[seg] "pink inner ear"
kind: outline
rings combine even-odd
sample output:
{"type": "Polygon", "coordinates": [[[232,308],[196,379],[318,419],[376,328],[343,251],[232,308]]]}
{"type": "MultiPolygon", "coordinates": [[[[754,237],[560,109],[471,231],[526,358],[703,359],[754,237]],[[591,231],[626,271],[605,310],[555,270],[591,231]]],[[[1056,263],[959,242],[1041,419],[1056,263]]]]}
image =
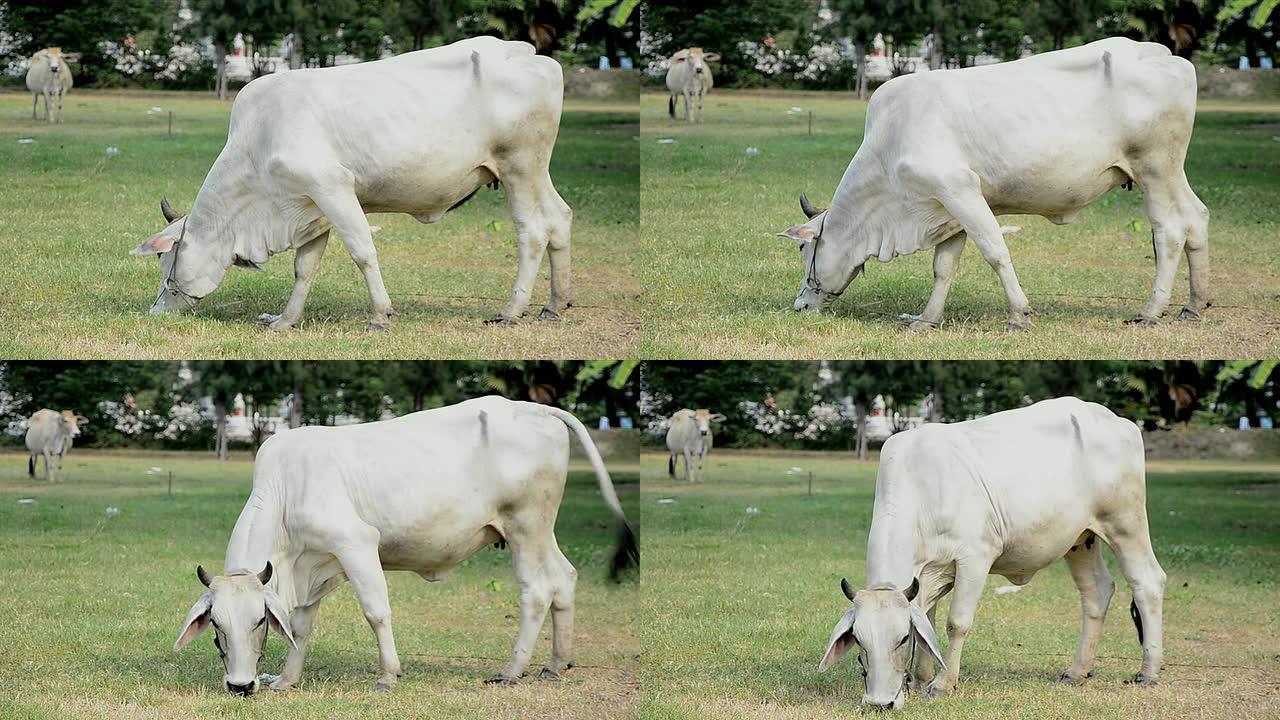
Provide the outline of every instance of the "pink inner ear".
{"type": "Polygon", "coordinates": [[[131,254],[139,255],[142,254],[161,254],[170,250],[176,240],[174,234],[163,231],[145,241],[132,251],[131,254]]]}
{"type": "Polygon", "coordinates": [[[178,643],[179,647],[183,647],[193,641],[210,623],[210,617],[207,612],[194,620],[189,624],[179,639],[178,643]]]}
{"type": "Polygon", "coordinates": [[[803,225],[794,227],[793,231],[800,239],[811,240],[816,236],[816,231],[806,226],[803,225]]]}

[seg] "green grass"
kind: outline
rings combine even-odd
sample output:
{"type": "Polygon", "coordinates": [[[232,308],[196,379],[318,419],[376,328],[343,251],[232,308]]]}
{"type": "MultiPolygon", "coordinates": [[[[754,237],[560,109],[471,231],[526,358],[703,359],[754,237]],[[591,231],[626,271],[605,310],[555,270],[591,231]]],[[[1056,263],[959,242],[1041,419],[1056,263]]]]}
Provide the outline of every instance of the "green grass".
{"type": "MultiPolygon", "coordinates": [[[[377,644],[347,584],[324,601],[299,690],[238,700],[221,690],[222,669],[208,636],[177,653],[172,648],[183,618],[203,590],[194,575],[197,562],[214,571],[220,569],[227,539],[250,488],[252,465],[245,459],[219,463],[198,454],[72,452],[64,485],[27,480],[25,455],[0,454],[0,607],[5,609],[0,635],[6,658],[0,664],[0,718],[385,717],[525,718],[530,717],[598,718],[627,716],[638,692],[639,586],[633,581],[617,585],[605,579],[614,536],[590,468],[574,461],[557,526],[558,542],[578,569],[576,642],[578,663],[562,683],[526,682],[509,689],[481,685],[506,664],[518,627],[517,589],[508,550],[485,549],[440,583],[428,583],[409,573],[388,573],[396,638],[405,674],[395,693],[373,694],[377,671],[377,644]],[[146,473],[152,465],[175,471],[174,498],[166,498],[165,477],[146,473]],[[121,515],[106,517],[107,506],[120,507],[121,515]],[[18,505],[18,498],[35,498],[34,505],[18,505]]],[[[609,463],[624,505],[635,513],[638,467],[634,461],[609,463]]],[[[271,637],[259,671],[278,673],[283,661],[283,641],[271,637]]],[[[549,616],[530,667],[549,658],[551,625],[549,616]]]]}
{"type": "MultiPolygon", "coordinates": [[[[7,247],[0,268],[0,358],[184,358],[629,357],[638,331],[635,304],[641,290],[634,270],[639,222],[637,120],[636,104],[602,101],[567,101],[552,167],[552,180],[575,212],[573,235],[574,286],[577,304],[560,324],[527,322],[513,328],[485,328],[480,322],[495,316],[509,295],[516,268],[514,233],[503,191],[484,191],[440,223],[425,226],[406,215],[373,214],[371,221],[384,227],[375,237],[384,279],[399,315],[390,333],[366,334],[369,302],[365,283],[339,241],[331,242],[299,331],[275,335],[254,322],[261,312],[279,313],[293,286],[292,253],[276,257],[261,275],[232,268],[221,288],[202,302],[195,316],[155,318],[146,315],[160,283],[156,260],[128,255],[130,249],[164,226],[157,204],[165,194],[179,211],[188,210],[225,139],[231,104],[193,93],[98,92],[75,90],[67,99],[63,126],[31,121],[29,94],[0,93],[0,236],[7,247]],[[175,112],[174,137],[166,137],[167,111],[175,112]],[[107,159],[106,147],[119,147],[121,155],[107,159]],[[496,220],[502,230],[485,230],[496,220]]],[[[546,300],[549,274],[545,260],[530,305],[536,311],[546,300]]]]}
{"type": "MultiPolygon", "coordinates": [[[[1192,186],[1210,209],[1211,278],[1215,304],[1200,325],[1170,322],[1146,329],[1121,325],[1145,304],[1154,276],[1149,227],[1139,192],[1114,191],[1086,210],[1074,224],[1058,227],[1039,217],[1011,216],[1001,222],[1023,226],[1008,242],[1019,278],[1037,314],[1032,333],[1006,334],[1007,302],[994,273],[972,246],[967,249],[948,302],[942,330],[924,335],[909,334],[896,319],[901,312],[920,313],[932,286],[932,252],[871,263],[829,313],[817,317],[790,310],[804,273],[794,244],[773,235],[804,220],[796,199],[802,190],[819,206],[826,206],[862,137],[866,105],[846,94],[716,91],[706,101],[704,125],[669,121],[665,95],[646,93],[641,98],[642,283],[645,291],[641,358],[1028,358],[1083,358],[1256,357],[1273,355],[1280,346],[1280,254],[1274,251],[1280,232],[1280,118],[1280,103],[1201,103],[1186,168],[1192,186]],[[807,112],[814,113],[814,136],[807,136],[807,112]],[[762,152],[751,159],[744,154],[749,145],[762,152]]],[[[1184,258],[1173,291],[1175,313],[1187,296],[1187,270],[1184,258]]]]}
{"type": "MultiPolygon", "coordinates": [[[[865,578],[865,546],[873,502],[876,462],[855,462],[846,454],[717,451],[710,456],[704,485],[668,481],[665,455],[641,454],[641,499],[647,538],[643,590],[642,718],[834,718],[855,714],[863,689],[856,663],[851,657],[823,674],[816,669],[833,625],[849,605],[838,587],[841,576],[860,587],[865,578]],[[791,466],[814,472],[813,497],[806,497],[807,474],[786,474],[791,466]],[[761,509],[754,517],[744,512],[750,505],[761,509]]],[[[1122,686],[1139,668],[1142,653],[1128,615],[1129,589],[1107,551],[1117,588],[1101,642],[1096,676],[1083,687],[1059,687],[1054,682],[1071,661],[1079,631],[1079,595],[1063,562],[1047,568],[1017,594],[995,595],[993,589],[1008,583],[1001,577],[990,578],[966,644],[957,692],[930,704],[911,695],[901,717],[926,717],[932,720],[991,718],[1275,718],[1280,711],[1280,653],[1275,596],[1280,586],[1280,465],[1221,462],[1152,462],[1148,469],[1148,508],[1154,549],[1168,576],[1164,609],[1166,665],[1157,688],[1122,686]]]]}

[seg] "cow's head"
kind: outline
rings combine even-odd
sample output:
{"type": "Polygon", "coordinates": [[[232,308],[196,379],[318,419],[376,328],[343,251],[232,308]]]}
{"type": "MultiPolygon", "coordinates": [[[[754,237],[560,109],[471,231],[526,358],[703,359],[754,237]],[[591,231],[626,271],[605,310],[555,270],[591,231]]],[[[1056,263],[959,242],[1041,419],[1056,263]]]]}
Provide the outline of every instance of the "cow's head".
{"type": "Polygon", "coordinates": [[[714,62],[720,59],[719,53],[705,53],[702,48],[689,48],[679,52],[672,58],[671,62],[673,66],[683,64],[687,64],[694,74],[701,75],[706,71],[706,63],[710,62],[714,62]]]}
{"type": "Polygon", "coordinates": [[[801,255],[804,272],[803,281],[793,307],[797,311],[819,312],[830,307],[833,302],[864,269],[864,260],[854,265],[850,257],[848,248],[832,242],[824,243],[822,235],[828,214],[826,209],[814,207],[803,192],[800,197],[801,208],[808,218],[806,223],[794,226],[777,235],[796,241],[801,255]]]}
{"type": "Polygon", "coordinates": [[[46,51],[46,55],[49,67],[52,73],[57,74],[63,61],[61,50],[61,48],[48,48],[46,51]]]}
{"type": "Polygon", "coordinates": [[[70,410],[65,410],[60,413],[65,433],[70,437],[74,438],[81,434],[80,428],[84,425],[88,423],[88,419],[70,410]]]}
{"type": "Polygon", "coordinates": [[[905,692],[912,652],[928,652],[942,668],[944,664],[934,631],[923,609],[911,602],[919,590],[918,578],[905,592],[895,588],[877,587],[854,592],[846,580],[842,579],[840,587],[853,604],[835,626],[827,649],[819,665],[819,670],[824,671],[856,646],[865,682],[862,704],[883,709],[899,709],[905,704],[905,692]]]}
{"type": "Polygon", "coordinates": [[[722,422],[727,418],[721,413],[712,413],[706,408],[695,410],[694,419],[699,431],[700,436],[704,437],[710,434],[710,424],[713,422],[722,422]]]}
{"type": "Polygon", "coordinates": [[[291,647],[295,644],[289,628],[288,614],[279,595],[265,586],[272,574],[272,566],[269,561],[262,572],[209,577],[202,567],[197,566],[197,576],[208,589],[195,604],[183,624],[174,649],[182,649],[212,625],[215,633],[215,643],[224,665],[224,686],[232,694],[249,695],[257,690],[257,667],[265,642],[268,628],[282,635],[291,647]]]}
{"type": "Polygon", "coordinates": [[[149,238],[130,252],[135,255],[159,255],[161,274],[161,284],[157,297],[150,310],[151,315],[185,312],[193,308],[196,302],[217,288],[225,275],[228,264],[210,254],[215,243],[198,242],[199,228],[189,226],[189,217],[173,210],[166,199],[161,199],[161,211],[168,224],[164,229],[149,238]]]}

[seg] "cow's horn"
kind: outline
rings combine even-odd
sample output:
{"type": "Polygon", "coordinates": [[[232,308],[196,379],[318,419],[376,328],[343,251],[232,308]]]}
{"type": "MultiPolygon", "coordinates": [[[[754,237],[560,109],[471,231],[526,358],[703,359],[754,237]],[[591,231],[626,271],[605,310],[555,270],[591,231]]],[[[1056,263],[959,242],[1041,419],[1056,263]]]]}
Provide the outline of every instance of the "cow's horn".
{"type": "Polygon", "coordinates": [[[822,213],[824,209],[814,207],[807,197],[807,194],[802,192],[800,195],[800,203],[802,210],[810,220],[811,219],[822,213]]]}
{"type": "Polygon", "coordinates": [[[258,578],[263,585],[266,585],[272,576],[273,570],[272,563],[268,561],[263,571],[258,574],[258,578]]]}
{"type": "Polygon", "coordinates": [[[167,222],[172,222],[182,217],[182,215],[173,210],[167,200],[167,197],[162,197],[161,204],[162,213],[167,222]]]}
{"type": "Polygon", "coordinates": [[[855,592],[845,578],[842,578],[841,583],[841,588],[843,592],[850,601],[854,601],[855,597],[855,592]]]}
{"type": "Polygon", "coordinates": [[[209,587],[211,583],[211,580],[209,576],[202,566],[198,565],[197,568],[197,576],[201,583],[207,587],[209,587]]]}

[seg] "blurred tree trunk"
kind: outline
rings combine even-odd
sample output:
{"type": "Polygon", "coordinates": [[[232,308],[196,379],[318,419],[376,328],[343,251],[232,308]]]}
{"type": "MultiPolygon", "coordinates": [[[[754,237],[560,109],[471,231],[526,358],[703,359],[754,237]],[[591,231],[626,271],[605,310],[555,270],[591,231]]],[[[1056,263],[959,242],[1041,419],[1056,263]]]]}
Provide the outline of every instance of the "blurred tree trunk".
{"type": "Polygon", "coordinates": [[[215,455],[218,460],[227,460],[227,411],[225,401],[218,399],[214,401],[215,421],[215,455]]]}
{"type": "Polygon", "coordinates": [[[930,70],[937,70],[941,68],[943,48],[940,29],[935,21],[932,31],[932,39],[928,61],[930,70]]]}
{"type": "Polygon", "coordinates": [[[227,99],[227,89],[226,46],[225,42],[215,42],[214,48],[216,71],[216,95],[219,100],[223,100],[227,99]]]}
{"type": "Polygon", "coordinates": [[[857,97],[861,100],[867,100],[867,87],[866,64],[867,59],[866,46],[864,42],[855,43],[855,55],[857,66],[857,78],[856,83],[857,97]]]}
{"type": "Polygon", "coordinates": [[[855,413],[857,428],[857,456],[859,460],[867,460],[867,417],[866,404],[859,402],[855,404],[855,413]]]}

